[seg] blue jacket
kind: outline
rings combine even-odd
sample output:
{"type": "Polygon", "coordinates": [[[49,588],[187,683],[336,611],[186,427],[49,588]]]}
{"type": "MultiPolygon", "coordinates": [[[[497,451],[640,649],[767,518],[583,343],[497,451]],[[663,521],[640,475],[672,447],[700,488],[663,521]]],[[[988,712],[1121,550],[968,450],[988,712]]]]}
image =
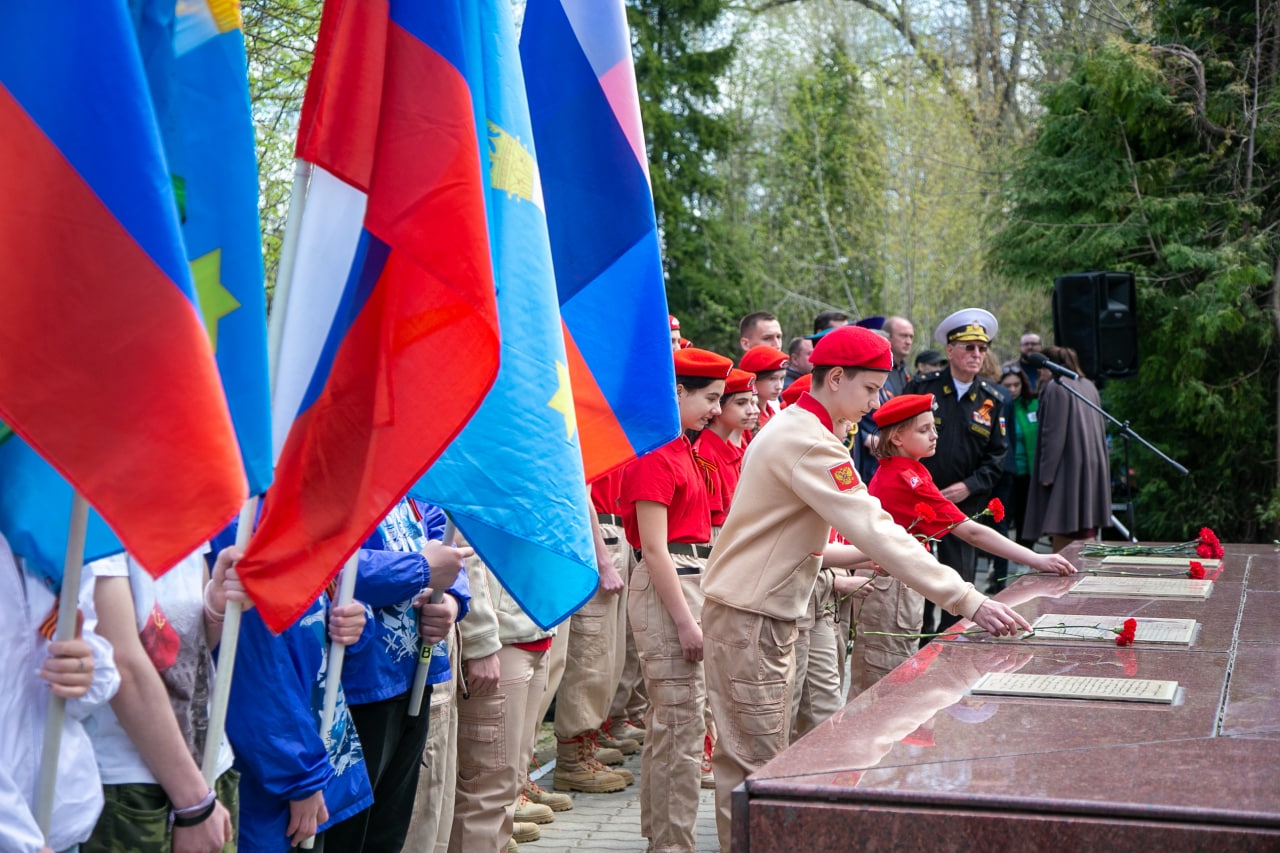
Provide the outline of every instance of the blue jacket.
{"type": "MultiPolygon", "coordinates": [[[[428,539],[442,539],[446,518],[439,508],[406,499],[397,504],[364,544],[360,552],[355,598],[373,608],[373,641],[356,652],[349,649],[342,677],[348,701],[354,705],[376,702],[402,695],[410,690],[420,651],[417,611],[411,600],[426,587],[431,575],[426,561],[418,552],[428,539]]],[[[437,683],[450,677],[447,655],[441,642],[432,652],[429,683],[437,683]]],[[[470,599],[465,573],[460,573],[450,592],[459,602],[459,619],[465,617],[470,599]]]]}
{"type": "MultiPolygon", "coordinates": [[[[283,853],[291,848],[285,832],[289,821],[289,803],[322,790],[330,818],[321,830],[370,807],[373,798],[363,752],[341,688],[327,749],[319,731],[328,662],[327,622],[329,606],[328,594],[323,594],[294,625],[274,637],[254,609],[244,612],[226,723],[227,734],[236,753],[236,769],[241,773],[239,851],[283,853]]],[[[356,653],[372,641],[368,629],[358,642],[348,648],[348,654],[356,653]]]]}

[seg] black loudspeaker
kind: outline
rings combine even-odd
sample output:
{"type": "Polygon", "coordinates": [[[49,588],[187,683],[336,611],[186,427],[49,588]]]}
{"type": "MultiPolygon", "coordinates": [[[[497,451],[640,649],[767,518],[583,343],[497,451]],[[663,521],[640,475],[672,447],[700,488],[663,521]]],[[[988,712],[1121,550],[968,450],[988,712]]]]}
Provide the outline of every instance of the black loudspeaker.
{"type": "Polygon", "coordinates": [[[1055,342],[1060,346],[1066,346],[1076,350],[1082,370],[1090,378],[1127,379],[1137,375],[1139,367],[1137,339],[1136,286],[1133,274],[1116,272],[1088,272],[1057,277],[1054,282],[1053,310],[1055,342]]]}

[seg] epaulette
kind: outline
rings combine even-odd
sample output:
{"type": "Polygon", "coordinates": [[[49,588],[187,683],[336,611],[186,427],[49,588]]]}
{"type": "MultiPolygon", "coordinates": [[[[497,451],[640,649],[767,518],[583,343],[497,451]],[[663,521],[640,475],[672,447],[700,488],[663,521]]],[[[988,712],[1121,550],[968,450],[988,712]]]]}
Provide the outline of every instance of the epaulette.
{"type": "Polygon", "coordinates": [[[928,381],[932,381],[938,378],[943,371],[940,369],[928,373],[916,375],[915,379],[922,382],[928,381]]]}

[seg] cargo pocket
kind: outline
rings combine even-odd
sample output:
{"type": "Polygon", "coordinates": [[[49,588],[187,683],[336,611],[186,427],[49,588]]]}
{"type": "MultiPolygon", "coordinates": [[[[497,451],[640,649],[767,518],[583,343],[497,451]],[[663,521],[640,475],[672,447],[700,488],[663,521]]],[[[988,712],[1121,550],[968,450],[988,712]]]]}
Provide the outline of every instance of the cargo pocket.
{"type": "Polygon", "coordinates": [[[898,628],[905,632],[912,633],[919,633],[922,627],[923,617],[924,597],[901,581],[897,581],[894,593],[896,597],[894,604],[895,620],[898,628]]]}
{"type": "Polygon", "coordinates": [[[733,705],[731,737],[734,751],[740,757],[755,761],[766,761],[785,749],[787,736],[786,725],[789,714],[787,698],[787,685],[785,681],[754,682],[730,679],[730,695],[733,705]]]}
{"type": "Polygon", "coordinates": [[[580,658],[592,658],[604,656],[608,643],[603,631],[604,620],[602,616],[584,614],[581,610],[571,618],[569,626],[571,646],[574,654],[580,658]]]}
{"type": "Polygon", "coordinates": [[[647,611],[649,597],[647,593],[651,583],[648,571],[634,571],[630,579],[628,594],[628,615],[630,619],[633,633],[639,634],[648,629],[650,618],[647,611]]]}
{"type": "Polygon", "coordinates": [[[645,683],[654,713],[659,722],[668,727],[686,725],[701,716],[702,707],[695,707],[694,674],[693,665],[681,657],[656,657],[641,659],[645,683]]]}
{"type": "Polygon", "coordinates": [[[486,696],[458,702],[458,743],[457,758],[459,783],[505,767],[507,762],[506,753],[504,718],[505,710],[505,696],[486,696]]]}

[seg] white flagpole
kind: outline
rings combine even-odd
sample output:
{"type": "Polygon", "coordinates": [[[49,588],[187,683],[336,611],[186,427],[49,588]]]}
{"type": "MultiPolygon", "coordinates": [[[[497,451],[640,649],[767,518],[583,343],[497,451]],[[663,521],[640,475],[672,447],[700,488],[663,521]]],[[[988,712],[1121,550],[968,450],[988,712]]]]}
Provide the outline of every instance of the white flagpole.
{"type": "MultiPolygon", "coordinates": [[[[299,158],[295,163],[294,177],[277,273],[267,335],[269,385],[274,396],[285,312],[288,299],[302,218],[313,166],[299,158]]],[[[223,737],[242,612],[241,603],[227,601],[210,711],[202,771],[206,783],[212,788],[216,782],[217,759],[223,737]]],[[[247,546],[257,516],[258,496],[251,496],[245,503],[240,513],[235,544],[241,548],[247,546]]]]}
{"type": "MultiPolygon", "coordinates": [[[[210,714],[202,763],[202,773],[207,786],[214,788],[217,776],[217,764],[224,733],[229,697],[235,662],[242,611],[241,602],[227,601],[225,607],[225,615],[219,647],[219,656],[210,708],[210,714]]],[[[239,516],[235,545],[241,549],[247,544],[257,512],[258,496],[251,496],[244,504],[239,516]]]]}
{"type": "MultiPolygon", "coordinates": [[[[78,602],[89,508],[87,500],[77,490],[73,495],[56,630],[54,639],[58,641],[73,639],[76,631],[78,602]]],[[[35,804],[35,818],[44,838],[48,840],[50,831],[63,724],[65,718],[66,698],[50,694],[47,711],[35,804]]]]}
{"type": "MultiPolygon", "coordinates": [[[[319,733],[325,745],[327,751],[329,747],[329,738],[336,710],[337,695],[340,684],[345,655],[346,646],[331,641],[326,672],[326,682],[319,733]]],[[[342,571],[338,596],[337,607],[349,604],[353,599],[358,566],[359,549],[348,558],[342,571]]],[[[314,836],[304,840],[300,847],[304,849],[312,849],[314,845],[314,836]]]]}

